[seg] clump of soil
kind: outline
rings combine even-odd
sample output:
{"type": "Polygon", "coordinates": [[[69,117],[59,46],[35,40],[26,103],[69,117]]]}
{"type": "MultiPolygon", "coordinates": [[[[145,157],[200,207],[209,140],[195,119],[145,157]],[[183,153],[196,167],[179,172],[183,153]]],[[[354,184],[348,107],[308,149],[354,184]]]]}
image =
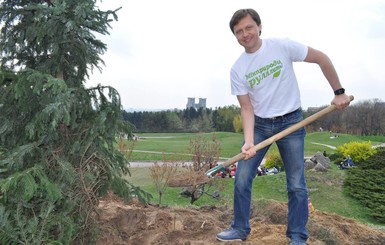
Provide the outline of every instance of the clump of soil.
{"type": "MultiPolygon", "coordinates": [[[[224,207],[206,206],[198,208],[185,208],[163,207],[149,205],[145,206],[137,202],[126,204],[114,195],[110,195],[101,201],[98,208],[99,220],[102,230],[102,234],[96,245],[128,245],[163,245],[167,244],[174,245],[197,245],[224,244],[228,245],[243,244],[273,245],[288,244],[288,240],[285,235],[287,214],[287,204],[273,201],[265,207],[263,212],[258,209],[253,209],[251,220],[252,231],[246,242],[222,242],[216,241],[216,234],[229,226],[232,216],[232,210],[224,207]]],[[[362,224],[354,220],[333,214],[322,212],[316,210],[310,214],[308,226],[310,237],[307,244],[312,245],[339,244],[355,244],[376,245],[385,244],[385,232],[362,224]]]]}

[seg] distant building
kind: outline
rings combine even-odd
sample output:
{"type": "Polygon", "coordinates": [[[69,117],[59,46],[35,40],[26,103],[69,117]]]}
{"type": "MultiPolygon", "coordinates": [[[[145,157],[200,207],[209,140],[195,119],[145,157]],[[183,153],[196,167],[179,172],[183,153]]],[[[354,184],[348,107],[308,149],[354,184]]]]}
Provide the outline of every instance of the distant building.
{"type": "Polygon", "coordinates": [[[195,98],[189,97],[187,102],[186,109],[188,109],[192,107],[193,108],[197,110],[201,108],[205,109],[206,107],[206,98],[199,98],[199,102],[197,103],[195,103],[195,98]]]}

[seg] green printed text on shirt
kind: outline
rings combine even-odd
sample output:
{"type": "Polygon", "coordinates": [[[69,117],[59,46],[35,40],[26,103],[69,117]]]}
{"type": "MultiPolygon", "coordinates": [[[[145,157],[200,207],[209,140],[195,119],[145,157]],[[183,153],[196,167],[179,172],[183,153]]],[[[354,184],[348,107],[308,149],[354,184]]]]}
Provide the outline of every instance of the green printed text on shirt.
{"type": "Polygon", "coordinates": [[[252,88],[256,85],[260,84],[262,80],[271,75],[273,75],[273,79],[279,76],[282,68],[283,66],[282,62],[279,60],[274,60],[274,61],[267,65],[255,71],[246,74],[246,78],[249,82],[250,86],[250,88],[252,88]]]}

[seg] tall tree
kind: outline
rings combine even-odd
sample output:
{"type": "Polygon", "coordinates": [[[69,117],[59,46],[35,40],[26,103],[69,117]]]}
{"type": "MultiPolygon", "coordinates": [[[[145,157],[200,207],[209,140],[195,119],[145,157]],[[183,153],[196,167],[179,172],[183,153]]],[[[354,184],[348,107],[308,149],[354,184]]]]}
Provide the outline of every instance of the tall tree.
{"type": "Polygon", "coordinates": [[[94,217],[99,198],[111,190],[128,200],[134,194],[145,201],[148,195],[122,178],[129,171],[127,159],[115,146],[117,135],[131,135],[131,125],[122,120],[122,111],[119,94],[113,87],[99,86],[92,88],[85,88],[85,82],[91,69],[99,68],[104,63],[100,57],[106,50],[106,45],[94,37],[96,33],[106,35],[110,27],[109,23],[117,18],[116,11],[102,11],[97,8],[95,0],[32,0],[3,0],[0,6],[0,48],[1,52],[0,85],[0,244],[45,244],[49,243],[72,244],[88,244],[96,242],[97,223],[94,217]]]}
{"type": "Polygon", "coordinates": [[[214,126],[215,127],[217,131],[234,132],[235,130],[233,126],[233,121],[236,116],[240,114],[240,108],[234,105],[230,105],[232,106],[218,107],[213,116],[214,126]]]}

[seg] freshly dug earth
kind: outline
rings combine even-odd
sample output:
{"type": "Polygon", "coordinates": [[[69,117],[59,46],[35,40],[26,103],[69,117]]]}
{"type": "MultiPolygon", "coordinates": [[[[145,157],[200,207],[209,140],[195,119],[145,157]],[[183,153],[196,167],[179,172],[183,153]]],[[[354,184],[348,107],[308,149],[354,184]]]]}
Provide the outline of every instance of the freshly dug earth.
{"type": "MultiPolygon", "coordinates": [[[[124,244],[135,245],[167,245],[195,245],[224,244],[228,245],[243,244],[273,245],[288,244],[288,240],[285,235],[287,215],[287,204],[273,201],[263,209],[262,213],[260,209],[254,208],[251,217],[252,231],[246,242],[222,242],[216,241],[216,234],[228,226],[232,217],[232,210],[224,207],[207,206],[198,208],[180,208],[162,207],[150,205],[145,206],[136,202],[126,204],[114,195],[110,195],[101,201],[98,208],[98,219],[102,228],[102,234],[96,245],[124,244]]],[[[314,245],[334,244],[339,245],[358,244],[366,245],[385,244],[385,232],[367,226],[348,218],[315,210],[310,215],[308,226],[310,237],[307,244],[314,245]]]]}

